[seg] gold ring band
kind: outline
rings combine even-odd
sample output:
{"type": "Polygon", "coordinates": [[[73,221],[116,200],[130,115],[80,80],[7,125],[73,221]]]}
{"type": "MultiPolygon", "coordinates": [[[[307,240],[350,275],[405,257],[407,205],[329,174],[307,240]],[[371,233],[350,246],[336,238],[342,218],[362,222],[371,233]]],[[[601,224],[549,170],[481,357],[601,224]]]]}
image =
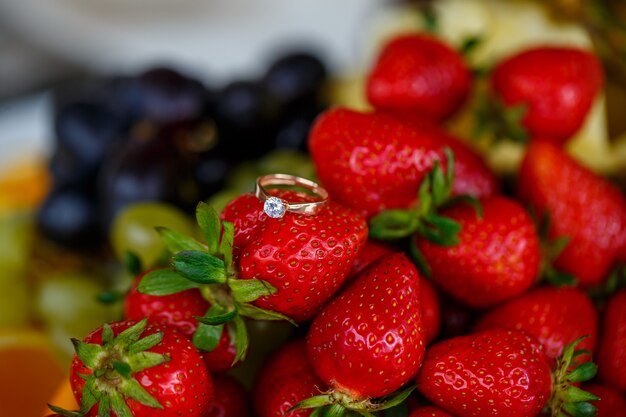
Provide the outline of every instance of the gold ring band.
{"type": "Polygon", "coordinates": [[[255,194],[264,204],[264,212],[269,216],[273,218],[282,218],[287,211],[309,215],[316,215],[322,207],[328,203],[328,192],[318,184],[313,181],[293,175],[283,174],[271,174],[257,178],[256,185],[255,194]],[[268,193],[266,188],[275,185],[285,185],[297,187],[305,189],[319,198],[319,201],[305,202],[289,202],[278,197],[272,196],[268,193]]]}

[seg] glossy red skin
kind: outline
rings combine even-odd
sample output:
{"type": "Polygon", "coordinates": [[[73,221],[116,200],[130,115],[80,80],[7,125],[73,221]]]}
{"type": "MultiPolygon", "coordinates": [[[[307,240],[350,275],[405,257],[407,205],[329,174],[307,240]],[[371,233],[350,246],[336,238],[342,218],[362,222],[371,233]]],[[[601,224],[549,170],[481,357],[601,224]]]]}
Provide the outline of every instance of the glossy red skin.
{"type": "Polygon", "coordinates": [[[423,321],[425,332],[424,336],[426,344],[430,344],[438,336],[441,325],[441,318],[439,300],[436,290],[428,280],[420,276],[420,287],[423,321]]]}
{"type": "MultiPolygon", "coordinates": [[[[161,417],[178,417],[182,415],[189,417],[202,417],[206,415],[206,411],[213,400],[213,386],[212,379],[199,353],[188,338],[174,330],[149,324],[141,336],[145,337],[163,330],[163,338],[161,342],[147,351],[167,355],[172,358],[166,363],[135,373],[133,377],[165,408],[161,411],[141,404],[131,399],[125,400],[134,417],[149,417],[157,414],[161,417]]],[[[75,354],[71,365],[70,382],[76,401],[80,404],[85,381],[78,374],[89,375],[93,372],[84,366],[75,354]]],[[[84,339],[85,343],[102,344],[102,328],[98,328],[84,339]]],[[[111,323],[111,328],[116,335],[136,323],[132,321],[111,323]]],[[[94,406],[86,416],[95,417],[98,413],[98,407],[94,406]]]]}
{"type": "Polygon", "coordinates": [[[518,186],[520,197],[532,207],[540,217],[547,212],[550,217],[549,238],[569,237],[570,241],[564,250],[554,262],[554,266],[577,277],[581,285],[589,286],[601,283],[619,257],[619,253],[626,244],[626,199],[617,188],[578,163],[557,146],[543,141],[533,141],[528,148],[521,167],[518,186]]]}
{"type": "Polygon", "coordinates": [[[458,417],[485,417],[496,416],[519,417],[535,417],[550,399],[552,388],[552,379],[548,359],[533,339],[521,331],[494,329],[466,336],[461,336],[438,343],[429,348],[417,379],[418,390],[437,406],[458,417]]]}
{"type": "Polygon", "coordinates": [[[602,87],[603,77],[601,62],[592,54],[579,49],[560,47],[541,47],[528,50],[507,59],[498,64],[492,72],[491,83],[495,93],[508,107],[527,103],[528,109],[522,121],[523,126],[527,129],[531,136],[545,138],[556,144],[562,144],[574,134],[583,124],[596,96],[602,87]]]}
{"type": "Polygon", "coordinates": [[[442,211],[442,214],[458,222],[463,227],[458,235],[459,244],[455,246],[439,246],[418,236],[414,238],[415,244],[423,255],[431,270],[434,283],[444,291],[471,307],[478,308],[489,307],[522,294],[532,286],[539,272],[540,254],[539,241],[531,218],[520,204],[505,197],[498,196],[482,199],[483,217],[479,219],[474,207],[465,203],[442,211]]]}
{"type": "Polygon", "coordinates": [[[410,380],[418,370],[424,354],[424,329],[422,321],[421,296],[418,273],[409,259],[403,254],[392,254],[380,260],[374,265],[362,272],[348,288],[328,304],[313,321],[307,337],[308,356],[314,369],[321,379],[335,390],[349,395],[355,399],[374,398],[390,394],[410,380]]]}
{"type": "Polygon", "coordinates": [[[367,80],[367,98],[374,107],[391,111],[421,115],[435,121],[440,121],[452,115],[464,102],[471,88],[471,73],[462,56],[435,37],[425,34],[406,34],[391,39],[383,48],[367,80]]]}
{"type": "MultiPolygon", "coordinates": [[[[332,201],[322,211],[315,215],[294,214],[289,212],[281,219],[274,219],[264,215],[259,217],[256,212],[263,211],[263,205],[253,194],[244,194],[231,202],[221,214],[225,220],[234,222],[236,232],[235,239],[238,274],[240,279],[263,279],[279,290],[273,295],[260,298],[253,302],[258,307],[279,312],[297,321],[305,321],[314,317],[320,309],[345,282],[355,257],[367,238],[367,227],[364,217],[332,201]],[[255,217],[254,225],[240,220],[255,217]],[[238,230],[238,224],[243,224],[242,235],[238,230]]],[[[289,201],[301,200],[302,196],[291,192],[280,196],[289,201]]]]}
{"type": "Polygon", "coordinates": [[[611,298],[604,312],[600,337],[597,354],[594,358],[598,365],[598,370],[600,378],[608,384],[615,388],[626,391],[626,290],[621,290],[611,298]]]}
{"type": "MultiPolygon", "coordinates": [[[[449,137],[436,128],[421,129],[387,113],[361,113],[345,109],[337,108],[326,111],[316,121],[309,135],[309,149],[316,167],[318,177],[333,199],[358,211],[368,218],[387,208],[407,208],[415,202],[420,184],[437,159],[443,159],[445,146],[449,146],[449,137]]],[[[472,170],[478,165],[467,162],[464,176],[455,176],[454,193],[463,193],[478,190],[482,191],[479,197],[492,194],[497,188],[493,175],[487,170],[472,170]]]]}
{"type": "Polygon", "coordinates": [[[368,239],[358,253],[353,262],[349,277],[352,278],[356,276],[365,269],[383,257],[398,251],[387,244],[370,239],[368,239]]]}
{"type": "Polygon", "coordinates": [[[593,352],[595,347],[598,335],[598,316],[596,310],[591,301],[584,292],[574,288],[563,288],[544,287],[534,289],[502,305],[498,306],[481,317],[474,328],[478,331],[496,328],[515,329],[524,331],[535,338],[542,346],[545,354],[550,358],[555,359],[561,354],[564,347],[581,336],[590,335],[578,345],[576,349],[585,349],[593,352]]]}
{"type": "MultiPolygon", "coordinates": [[[[258,417],[283,417],[286,411],[301,401],[316,395],[326,390],[326,386],[315,373],[308,360],[305,340],[301,339],[289,343],[280,348],[266,363],[258,375],[254,390],[254,406],[258,417]]],[[[289,414],[289,417],[308,417],[312,413],[312,409],[302,409],[289,414]]]]}
{"type": "MultiPolygon", "coordinates": [[[[143,294],[137,291],[137,287],[145,273],[139,276],[131,288],[124,302],[125,318],[129,320],[139,321],[147,317],[150,322],[162,326],[167,326],[176,330],[191,339],[198,326],[198,321],[192,318],[196,316],[204,316],[210,306],[197,289],[192,289],[178,293],[164,296],[158,296],[143,294]]],[[[203,357],[210,370],[214,372],[222,372],[231,368],[236,355],[236,349],[230,340],[228,332],[225,328],[215,350],[203,353],[203,357]]]]}
{"type": "MultiPolygon", "coordinates": [[[[396,115],[395,117],[429,135],[436,139],[440,146],[444,147],[448,147],[454,152],[454,166],[455,176],[452,189],[453,195],[469,194],[478,198],[491,196],[499,193],[500,186],[497,178],[479,154],[471,148],[462,140],[444,130],[438,125],[421,117],[401,115],[396,115]]],[[[445,163],[442,168],[446,168],[445,163]]]]}
{"type": "Polygon", "coordinates": [[[214,399],[206,417],[251,417],[251,413],[249,409],[249,400],[246,390],[236,380],[229,376],[225,375],[220,375],[213,378],[214,388],[214,399]]]}
{"type": "Polygon", "coordinates": [[[596,383],[583,385],[584,390],[598,396],[601,400],[590,402],[598,409],[596,417],[626,417],[626,398],[623,393],[618,390],[607,385],[603,385],[596,383]]]}
{"type": "Polygon", "coordinates": [[[430,406],[426,406],[415,409],[409,415],[409,417],[455,417],[450,414],[436,407],[430,406]]]}

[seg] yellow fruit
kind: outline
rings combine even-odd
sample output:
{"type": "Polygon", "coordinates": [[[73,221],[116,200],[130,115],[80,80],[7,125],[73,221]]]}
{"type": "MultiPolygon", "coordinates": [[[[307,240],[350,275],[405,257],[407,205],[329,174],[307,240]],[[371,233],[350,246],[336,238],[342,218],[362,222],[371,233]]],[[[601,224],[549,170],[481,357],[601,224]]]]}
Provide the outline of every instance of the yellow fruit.
{"type": "Polygon", "coordinates": [[[20,161],[0,171],[0,213],[20,211],[33,208],[37,206],[42,202],[50,187],[50,175],[43,160],[42,159],[31,159],[20,161]]]}

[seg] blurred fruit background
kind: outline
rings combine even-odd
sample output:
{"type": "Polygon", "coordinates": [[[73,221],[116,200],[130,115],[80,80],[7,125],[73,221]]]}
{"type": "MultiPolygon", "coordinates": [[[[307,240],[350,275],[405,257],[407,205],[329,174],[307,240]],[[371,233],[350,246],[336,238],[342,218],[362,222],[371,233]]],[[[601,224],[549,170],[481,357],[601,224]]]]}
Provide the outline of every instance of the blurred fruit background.
{"type": "MultiPolygon", "coordinates": [[[[569,150],[589,167],[626,184],[626,6],[620,1],[562,0],[450,0],[420,1],[342,0],[273,1],[267,5],[248,0],[203,2],[187,0],[176,2],[9,0],[0,3],[0,303],[0,416],[38,416],[64,376],[72,346],[69,337],[81,337],[102,323],[120,317],[120,298],[133,279],[124,266],[135,261],[149,266],[164,252],[154,227],[165,226],[190,234],[196,233],[189,215],[199,200],[206,200],[218,208],[240,192],[251,190],[258,174],[284,172],[311,178],[315,175],[306,151],[308,127],[322,110],[335,103],[357,109],[369,108],[363,88],[365,74],[382,42],[403,31],[430,30],[457,48],[472,40],[476,44],[468,58],[475,71],[485,71],[500,59],[528,45],[556,43],[594,49],[603,59],[607,80],[604,94],[597,99],[583,127],[569,145],[569,150]],[[25,381],[39,381],[25,393],[25,381]]],[[[512,173],[520,162],[522,147],[505,141],[488,148],[480,139],[475,144],[500,173],[512,173]]],[[[478,103],[470,100],[448,126],[461,137],[468,137],[478,103]]],[[[289,326],[260,323],[252,331],[253,337],[281,343],[291,331],[289,326]]],[[[266,343],[235,373],[243,380],[272,346],[266,343]]]]}

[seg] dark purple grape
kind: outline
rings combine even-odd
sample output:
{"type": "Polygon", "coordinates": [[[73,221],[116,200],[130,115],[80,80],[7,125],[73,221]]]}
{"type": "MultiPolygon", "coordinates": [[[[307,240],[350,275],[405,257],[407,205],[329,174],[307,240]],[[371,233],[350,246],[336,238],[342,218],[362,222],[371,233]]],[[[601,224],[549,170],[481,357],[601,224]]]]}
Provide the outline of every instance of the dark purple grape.
{"type": "Polygon", "coordinates": [[[294,104],[315,103],[320,91],[320,89],[326,78],[327,71],[323,62],[315,55],[305,52],[296,52],[284,56],[273,63],[264,78],[265,85],[270,94],[278,100],[283,107],[290,106],[294,104]]]}
{"type": "Polygon", "coordinates": [[[178,72],[168,68],[155,68],[145,72],[134,80],[120,81],[121,87],[118,93],[118,97],[129,105],[133,107],[133,112],[137,118],[149,119],[159,123],[170,123],[200,119],[205,111],[206,91],[203,85],[198,81],[183,75],[178,72]]]}
{"type": "Polygon", "coordinates": [[[71,248],[84,249],[96,247],[102,242],[103,238],[98,229],[98,219],[96,205],[89,197],[82,193],[66,189],[56,189],[51,192],[39,210],[37,217],[38,226],[42,234],[54,242],[71,248]]]}
{"type": "Polygon", "coordinates": [[[286,114],[281,122],[277,132],[275,142],[276,148],[297,150],[307,152],[308,137],[311,126],[319,113],[324,109],[321,107],[310,107],[295,110],[286,114]]]}
{"type": "Polygon", "coordinates": [[[224,185],[226,177],[232,165],[224,156],[211,151],[202,154],[194,165],[193,177],[198,189],[198,200],[204,200],[222,189],[224,185]]]}
{"type": "Polygon", "coordinates": [[[57,150],[66,154],[65,159],[74,158],[73,164],[82,168],[81,174],[93,175],[99,166],[104,156],[110,148],[120,137],[122,133],[127,127],[126,123],[104,105],[96,103],[71,103],[60,109],[56,116],[54,123],[57,150]]]}
{"type": "Polygon", "coordinates": [[[182,164],[173,140],[162,132],[158,132],[156,135],[140,139],[134,138],[117,152],[113,153],[107,158],[100,174],[99,189],[98,193],[101,203],[103,227],[107,227],[118,212],[129,204],[144,201],[161,201],[181,205],[181,183],[188,169],[182,164]]]}
{"type": "Polygon", "coordinates": [[[275,133],[279,109],[278,105],[268,94],[262,84],[249,81],[238,81],[230,84],[221,91],[214,108],[214,114],[219,134],[218,146],[221,152],[236,161],[257,157],[273,148],[273,137],[275,133]]]}

